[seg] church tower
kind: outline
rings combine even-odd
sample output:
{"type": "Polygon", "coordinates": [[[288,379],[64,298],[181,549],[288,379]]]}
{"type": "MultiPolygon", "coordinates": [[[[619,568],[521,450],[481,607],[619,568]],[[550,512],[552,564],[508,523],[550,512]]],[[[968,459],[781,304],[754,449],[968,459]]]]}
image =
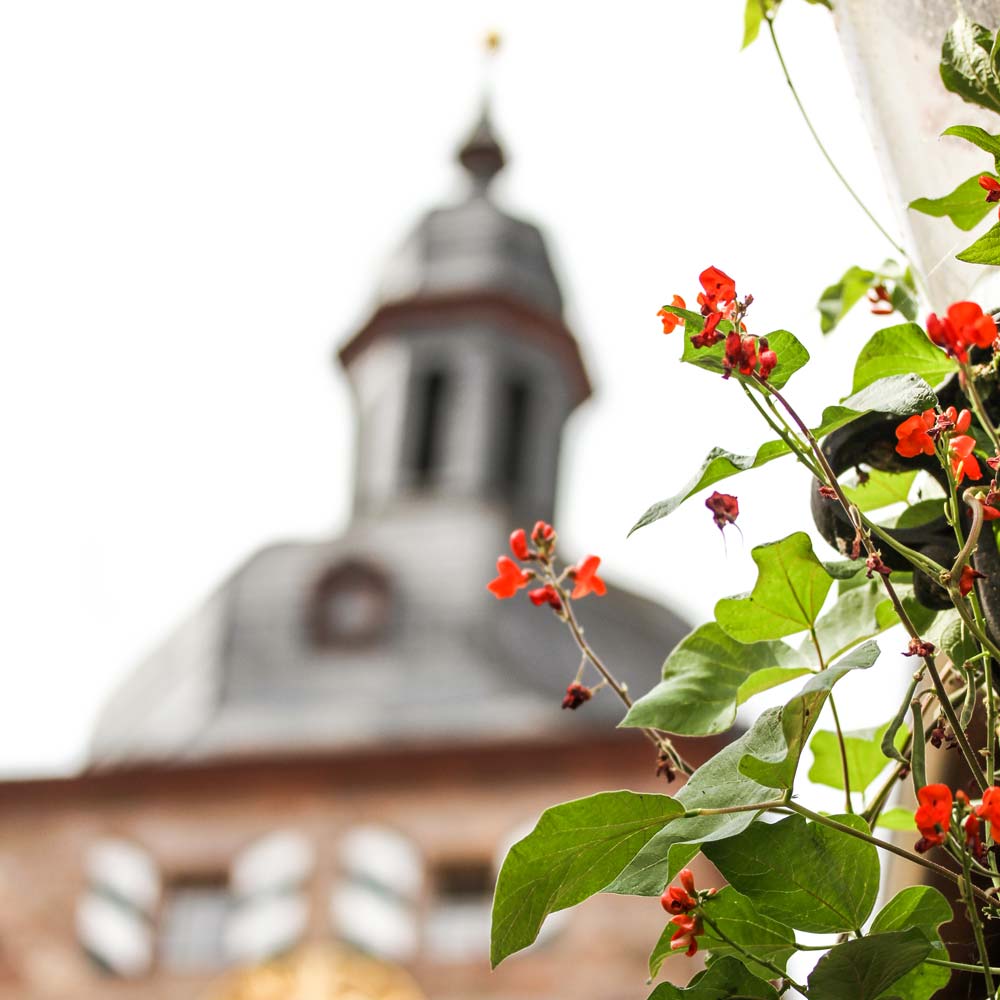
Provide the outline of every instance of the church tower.
{"type": "MultiPolygon", "coordinates": [[[[666,791],[650,746],[638,733],[616,729],[622,705],[605,690],[575,713],[559,708],[580,659],[559,621],[526,599],[497,602],[485,587],[513,528],[553,518],[562,427],[590,390],[578,347],[562,317],[563,299],[540,230],[502,211],[491,190],[505,157],[485,112],[458,152],[466,190],[457,203],[428,212],[388,263],[371,316],[339,351],[354,399],[358,440],[352,518],[340,536],[270,544],[239,565],[117,690],[98,719],[87,772],[73,778],[0,785],[0,835],[11,863],[0,874],[0,982],[16,1000],[73,996],[77,1000],[188,1000],[290,992],[300,981],[302,996],[394,997],[627,1000],[643,989],[649,949],[663,929],[662,909],[607,895],[548,920],[537,945],[490,973],[488,951],[492,888],[503,855],[550,804],[612,788],[666,791]]],[[[579,608],[591,642],[633,691],[648,689],[686,627],[671,611],[617,586],[609,577],[608,594],[579,608]]],[[[679,741],[684,755],[697,763],[717,749],[717,740],[679,741]]]]}
{"type": "Polygon", "coordinates": [[[491,195],[491,185],[506,161],[485,109],[457,156],[466,176],[467,195],[457,204],[429,212],[411,233],[385,270],[374,315],[339,352],[355,393],[358,417],[356,513],[359,518],[379,518],[458,505],[486,507],[502,516],[505,525],[552,516],[562,427],[569,414],[591,390],[576,342],[562,320],[563,301],[540,230],[502,211],[491,195]]]}
{"type": "MultiPolygon", "coordinates": [[[[567,417],[591,392],[577,342],[563,321],[563,298],[540,230],[500,209],[492,195],[492,183],[506,162],[486,108],[457,154],[466,188],[458,203],[428,211],[388,262],[370,319],[338,351],[351,387],[358,424],[351,525],[339,539],[270,546],[251,558],[161,650],[125,684],[103,713],[93,741],[95,765],[131,759],[224,754],[377,741],[385,730],[434,739],[481,738],[491,732],[531,732],[545,721],[573,670],[562,663],[549,674],[537,672],[531,659],[561,639],[533,609],[498,607],[484,587],[513,527],[553,517],[562,430],[567,417]],[[516,632],[513,647],[496,632],[516,632]],[[533,654],[516,650],[531,641],[533,654]]],[[[605,723],[616,711],[610,703],[590,716],[605,723]]]]}

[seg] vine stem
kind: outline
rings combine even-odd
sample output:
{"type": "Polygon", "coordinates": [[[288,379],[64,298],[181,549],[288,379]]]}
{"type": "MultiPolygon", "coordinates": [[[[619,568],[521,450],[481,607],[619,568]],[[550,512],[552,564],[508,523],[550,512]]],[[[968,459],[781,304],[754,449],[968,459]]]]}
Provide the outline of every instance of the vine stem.
{"type": "MultiPolygon", "coordinates": [[[[611,688],[626,707],[631,708],[633,703],[626,686],[617,679],[589,645],[573,611],[571,599],[548,563],[542,563],[544,579],[555,588],[563,605],[562,616],[582,655],[600,674],[607,685],[611,688]]],[[[694,773],[694,767],[682,757],[668,737],[654,729],[643,728],[642,731],[658,750],[665,754],[687,775],[694,773]]]]}
{"type": "MultiPolygon", "coordinates": [[[[845,793],[846,812],[850,814],[855,813],[851,797],[851,790],[847,752],[842,728],[833,695],[832,690],[828,698],[835,726],[836,737],[838,742],[845,793]]],[[[826,664],[815,626],[810,626],[809,630],[810,638],[816,653],[820,671],[827,669],[826,664]]]]}
{"type": "MultiPolygon", "coordinates": [[[[933,655],[924,655],[923,660],[936,692],[942,709],[953,731],[967,765],[982,791],[987,787],[986,778],[964,731],[961,726],[941,679],[933,655]]],[[[802,419],[780,392],[772,387],[755,373],[752,378],[774,396],[786,411],[805,437],[844,510],[853,523],[857,524],[852,514],[852,506],[844,494],[838,479],[817,440],[802,419]]],[[[900,621],[912,639],[921,639],[888,577],[880,573],[882,584],[900,621]]],[[[862,541],[869,555],[878,555],[867,532],[861,532],[862,541]]]]}
{"type": "Polygon", "coordinates": [[[803,120],[821,154],[843,187],[868,219],[889,244],[906,262],[915,280],[919,284],[927,302],[931,301],[925,279],[908,252],[885,228],[870,210],[838,167],[819,135],[804,105],[792,80],[774,29],[774,14],[768,11],[761,0],[761,5],[773,47],[787,85],[803,120]]]}
{"type": "MultiPolygon", "coordinates": [[[[793,801],[784,804],[786,808],[807,818],[883,849],[935,873],[956,883],[960,889],[965,885],[965,879],[962,873],[955,872],[924,857],[903,849],[888,841],[884,841],[831,818],[815,812],[793,801]]],[[[975,885],[971,885],[971,892],[985,904],[992,906],[994,902],[989,896],[975,885]]]]}
{"type": "MultiPolygon", "coordinates": [[[[967,971],[979,973],[984,971],[984,966],[939,959],[929,958],[925,958],[923,961],[929,964],[961,971],[967,971]]],[[[991,973],[1000,975],[1000,968],[990,967],[991,973]]]]}
{"type": "Polygon", "coordinates": [[[699,914],[706,925],[713,931],[716,936],[726,943],[745,958],[773,973],[775,977],[786,981],[802,995],[808,997],[808,990],[802,985],[798,983],[777,965],[769,960],[753,954],[736,942],[727,937],[715,922],[701,909],[699,914]]]}
{"type": "Polygon", "coordinates": [[[960,367],[965,379],[965,386],[970,401],[979,422],[990,438],[996,449],[1000,452],[1000,435],[989,416],[976,386],[976,382],[969,362],[960,363],[960,367]]]}
{"type": "Polygon", "coordinates": [[[969,917],[981,962],[990,1000],[996,997],[996,989],[993,979],[981,921],[981,917],[975,903],[974,891],[975,887],[972,881],[967,851],[962,851],[962,858],[964,885],[959,887],[967,905],[969,917]]]}

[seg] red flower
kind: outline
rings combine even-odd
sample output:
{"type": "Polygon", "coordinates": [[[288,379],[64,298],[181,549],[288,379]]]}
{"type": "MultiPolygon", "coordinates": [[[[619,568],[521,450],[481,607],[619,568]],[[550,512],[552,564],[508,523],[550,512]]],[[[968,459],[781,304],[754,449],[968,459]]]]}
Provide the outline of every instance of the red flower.
{"type": "Polygon", "coordinates": [[[698,950],[696,935],[700,933],[702,929],[700,923],[697,918],[684,914],[673,917],[670,922],[677,927],[671,938],[671,950],[686,949],[686,955],[691,958],[698,950]]]}
{"type": "Polygon", "coordinates": [[[1000,519],[1000,510],[992,506],[983,504],[982,508],[984,520],[989,521],[1000,519]]]}
{"type": "Polygon", "coordinates": [[[593,692],[590,688],[578,682],[573,682],[567,687],[565,696],[562,702],[562,709],[568,709],[575,710],[592,698],[593,692]]]}
{"type": "Polygon", "coordinates": [[[991,316],[984,314],[980,306],[975,303],[964,301],[950,305],[945,318],[940,318],[935,314],[929,314],[927,321],[927,333],[930,340],[935,344],[945,350],[948,355],[963,363],[968,360],[968,347],[975,346],[985,348],[990,347],[996,339],[997,332],[996,325],[991,316]]]}
{"type": "Polygon", "coordinates": [[[933,643],[917,638],[911,638],[909,642],[908,649],[901,655],[908,656],[918,656],[925,657],[934,655],[935,647],[933,643]]]}
{"type": "Polygon", "coordinates": [[[718,325],[722,318],[722,314],[718,312],[710,312],[707,317],[703,329],[701,333],[691,337],[691,343],[697,349],[713,346],[721,337],[721,333],[717,329],[718,325]]]}
{"type": "Polygon", "coordinates": [[[524,529],[516,529],[510,536],[510,546],[513,553],[516,558],[523,561],[527,561],[533,556],[527,544],[526,533],[524,529]]]}
{"type": "Polygon", "coordinates": [[[558,612],[562,611],[562,602],[556,589],[550,584],[547,584],[543,587],[537,588],[529,592],[528,597],[535,606],[539,606],[547,604],[558,612]]]}
{"type": "Polygon", "coordinates": [[[990,833],[993,840],[1000,841],[1000,787],[992,786],[984,791],[982,803],[975,811],[975,815],[990,822],[990,833]]]}
{"type": "Polygon", "coordinates": [[[713,514],[713,519],[720,531],[730,524],[734,523],[739,514],[738,497],[720,493],[716,491],[705,501],[705,505],[713,514]]]}
{"type": "Polygon", "coordinates": [[[961,596],[966,597],[973,589],[975,580],[981,578],[985,578],[986,575],[974,569],[969,564],[963,567],[959,583],[959,589],[961,596]]]}
{"type": "Polygon", "coordinates": [[[498,577],[487,584],[487,588],[498,599],[512,598],[518,590],[528,584],[534,577],[534,573],[524,570],[507,556],[500,556],[497,561],[498,577]]]}
{"type": "MultiPolygon", "coordinates": [[[[684,317],[678,316],[665,308],[661,308],[657,314],[661,319],[663,326],[663,334],[669,334],[678,326],[684,326],[685,322],[684,317]]],[[[678,308],[687,308],[684,299],[674,294],[671,305],[678,308]]]]}
{"type": "Polygon", "coordinates": [[[985,848],[981,838],[980,827],[980,822],[978,818],[975,814],[970,814],[966,820],[964,825],[966,846],[977,859],[982,860],[985,856],[985,848]]]}
{"type": "Polygon", "coordinates": [[[915,848],[921,854],[934,846],[942,844],[946,839],[951,817],[953,799],[951,791],[945,784],[932,784],[920,788],[917,794],[920,805],[915,812],[915,823],[922,836],[915,848]]]}
{"type": "Polygon", "coordinates": [[[698,302],[702,309],[703,315],[707,315],[711,312],[724,310],[725,306],[734,301],[736,297],[735,281],[716,267],[710,266],[699,275],[699,279],[705,294],[698,293],[698,302]]]}
{"type": "Polygon", "coordinates": [[[978,183],[987,193],[986,198],[986,203],[994,203],[1000,201],[1000,182],[988,174],[979,176],[978,183]]]}
{"type": "Polygon", "coordinates": [[[760,352],[759,356],[760,364],[759,376],[763,380],[767,380],[778,363],[777,355],[770,347],[767,339],[762,337],[759,342],[760,352]]]}
{"type": "Polygon", "coordinates": [[[890,314],[895,310],[889,294],[884,284],[878,284],[869,289],[866,296],[871,304],[871,313],[878,315],[886,315],[890,314]]]}
{"type": "Polygon", "coordinates": [[[549,524],[540,520],[536,522],[532,531],[531,540],[538,549],[537,556],[544,561],[548,559],[555,547],[556,539],[556,533],[553,527],[549,524]]]}
{"type": "Polygon", "coordinates": [[[600,557],[589,555],[568,571],[568,576],[576,583],[571,594],[572,599],[581,598],[591,593],[602,596],[606,593],[606,586],[604,582],[597,574],[597,569],[600,563],[600,557]]]}
{"type": "Polygon", "coordinates": [[[867,567],[866,577],[870,580],[875,572],[887,578],[891,574],[891,570],[882,560],[878,553],[873,553],[866,558],[866,569],[867,567]]]}
{"type": "Polygon", "coordinates": [[[741,355],[741,338],[739,332],[733,330],[726,336],[723,361],[724,377],[728,378],[731,370],[739,367],[741,355]]]}
{"type": "Polygon", "coordinates": [[[923,453],[932,456],[935,452],[935,444],[928,432],[935,424],[936,420],[933,409],[929,409],[920,414],[915,414],[908,418],[896,427],[895,434],[898,440],[895,450],[904,457],[910,458],[923,453]]]}
{"type": "Polygon", "coordinates": [[[555,531],[551,525],[543,521],[539,520],[535,525],[532,532],[531,539],[536,545],[551,544],[555,539],[556,535],[555,531]]]}
{"type": "Polygon", "coordinates": [[[740,373],[746,376],[752,374],[757,365],[757,349],[756,338],[752,336],[743,336],[741,342],[739,364],[740,373]]]}
{"type": "MultiPolygon", "coordinates": [[[[954,406],[949,406],[945,411],[945,415],[952,425],[954,430],[961,434],[966,432],[969,428],[971,424],[971,412],[967,409],[962,409],[959,413],[954,406]]],[[[940,423],[940,416],[938,420],[940,423]]]]}
{"type": "Polygon", "coordinates": [[[685,890],[693,896],[696,892],[693,873],[689,868],[684,868],[677,874],[685,890]]]}
{"type": "Polygon", "coordinates": [[[950,457],[952,468],[957,484],[961,484],[966,475],[973,479],[980,479],[982,474],[976,458],[972,453],[975,446],[975,440],[969,435],[958,435],[951,438],[950,443],[950,457]]]}
{"type": "Polygon", "coordinates": [[[682,887],[671,886],[661,895],[661,904],[666,911],[675,915],[687,913],[697,905],[697,900],[692,897],[682,887]]]}

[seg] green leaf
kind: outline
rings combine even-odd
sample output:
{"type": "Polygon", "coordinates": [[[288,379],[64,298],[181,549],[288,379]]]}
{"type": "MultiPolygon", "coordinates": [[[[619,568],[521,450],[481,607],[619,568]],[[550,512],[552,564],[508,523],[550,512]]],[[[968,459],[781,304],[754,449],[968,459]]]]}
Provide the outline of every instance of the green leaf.
{"type": "Polygon", "coordinates": [[[703,625],[690,634],[671,652],[663,666],[662,681],[648,693],[635,702],[620,725],[624,727],[649,727],[683,735],[702,736],[724,732],[732,725],[738,705],[752,695],[810,672],[807,664],[791,647],[779,641],[742,644],[725,634],[715,622],[703,625]]]}
{"type": "Polygon", "coordinates": [[[741,48],[745,49],[757,39],[763,18],[763,7],[762,0],[747,0],[744,13],[744,33],[741,48]]]}
{"type": "Polygon", "coordinates": [[[979,654],[980,650],[978,643],[961,618],[950,621],[942,630],[938,645],[942,652],[946,654],[953,664],[960,668],[969,660],[979,654]]]}
{"type": "Polygon", "coordinates": [[[899,807],[895,807],[882,813],[876,822],[876,827],[897,831],[917,833],[913,811],[899,807]]]}
{"type": "Polygon", "coordinates": [[[821,331],[825,334],[831,332],[868,290],[876,280],[876,273],[853,265],[844,274],[839,281],[824,290],[817,304],[820,315],[821,331]]]}
{"type": "MultiPolygon", "coordinates": [[[[824,409],[820,425],[812,430],[813,436],[818,439],[872,410],[899,416],[907,416],[937,405],[937,399],[929,385],[913,373],[880,379],[837,404],[824,409]]],[[[753,456],[737,455],[719,448],[712,448],[698,471],[678,493],[649,507],[630,530],[630,534],[669,515],[694,494],[707,487],[741,472],[759,467],[791,452],[783,440],[764,443],[753,456]]]]}
{"type": "Polygon", "coordinates": [[[860,511],[865,512],[877,510],[901,502],[906,502],[917,475],[917,470],[899,473],[891,473],[873,469],[868,472],[868,478],[863,484],[848,486],[842,484],[842,488],[849,501],[857,505],[860,511]]]}
{"type": "MultiPolygon", "coordinates": [[[[753,975],[763,978],[773,977],[773,972],[746,957],[740,949],[784,969],[788,959],[795,951],[794,933],[790,927],[760,914],[749,899],[730,885],[705,901],[702,910],[718,929],[720,934],[706,923],[699,945],[711,953],[713,960],[728,956],[742,962],[753,975]]],[[[651,956],[651,973],[655,974],[651,956]]]]}
{"type": "Polygon", "coordinates": [[[890,299],[893,306],[904,318],[911,321],[915,320],[918,314],[918,301],[909,271],[907,269],[903,280],[897,280],[894,284],[890,295],[890,299]]]}
{"type": "Polygon", "coordinates": [[[856,393],[889,376],[898,376],[912,373],[932,385],[936,385],[956,370],[955,364],[939,349],[932,344],[921,327],[911,322],[881,329],[867,342],[859,354],[854,371],[852,392],[856,393]]]}
{"type": "Polygon", "coordinates": [[[835,683],[851,670],[869,668],[879,656],[878,644],[869,641],[858,647],[841,660],[820,673],[812,675],[800,692],[783,707],[774,725],[780,723],[783,747],[776,741],[773,749],[762,755],[749,752],[740,760],[739,771],[768,788],[791,789],[801,753],[818,719],[820,711],[835,683]]]}
{"type": "MultiPolygon", "coordinates": [[[[925,886],[912,886],[901,891],[881,910],[872,923],[870,933],[875,934],[908,930],[916,928],[923,932],[931,947],[930,958],[947,959],[948,955],[940,936],[939,927],[954,918],[950,906],[944,896],[936,889],[925,886]]],[[[950,981],[951,973],[949,969],[923,962],[888,987],[887,993],[902,1000],[929,1000],[950,981]]]]}
{"type": "MultiPolygon", "coordinates": [[[[824,411],[824,424],[835,415],[836,411],[845,409],[859,414],[872,411],[898,416],[906,416],[937,406],[937,398],[931,386],[917,373],[908,371],[904,373],[889,374],[874,381],[842,400],[840,406],[829,406],[824,411]]],[[[838,426],[848,421],[844,419],[838,426]]]]}
{"type": "MultiPolygon", "coordinates": [[[[960,230],[967,231],[972,229],[993,210],[994,205],[986,201],[986,193],[979,183],[979,177],[988,172],[983,171],[962,182],[950,193],[938,198],[919,198],[909,203],[909,208],[934,217],[948,217],[960,230]]],[[[996,179],[994,174],[988,174],[996,179]]]]}
{"type": "MultiPolygon", "coordinates": [[[[876,847],[818,822],[808,822],[797,814],[777,823],[754,822],[742,835],[704,845],[703,852],[732,886],[750,898],[758,912],[790,926],[814,933],[836,933],[861,928],[877,898],[880,870],[876,847]]],[[[869,828],[859,816],[834,816],[840,822],[867,833],[869,828]]]]}
{"type": "Polygon", "coordinates": [[[996,224],[971,245],[957,255],[957,259],[967,262],[990,265],[1000,265],[1000,224],[996,224]]]}
{"type": "Polygon", "coordinates": [[[778,638],[811,628],[817,619],[833,580],[813,551],[811,539],[805,532],[797,532],[780,541],[757,546],[752,551],[751,555],[758,568],[758,577],[750,596],[722,599],[715,605],[716,620],[724,631],[739,642],[747,643],[778,638]]]}
{"type": "Polygon", "coordinates": [[[648,840],[684,811],[680,803],[666,796],[618,791],[601,793],[546,809],[533,831],[511,848],[500,871],[493,905],[491,959],[494,967],[509,955],[533,943],[547,914],[569,907],[598,892],[610,880],[617,876],[648,840]]]}
{"type": "MultiPolygon", "coordinates": [[[[931,944],[919,928],[905,931],[871,935],[861,939],[852,940],[836,946],[820,959],[808,980],[809,1000],[875,1000],[902,976],[922,962],[931,953],[931,944]]],[[[889,996],[896,996],[894,987],[889,996]]]]}
{"type": "MultiPolygon", "coordinates": [[[[865,580],[864,584],[839,595],[837,601],[816,623],[816,638],[826,663],[833,660],[861,641],[871,638],[897,622],[895,616],[879,615],[879,609],[886,605],[892,611],[892,604],[885,598],[883,589],[873,580],[865,580]]],[[[802,653],[815,663],[817,657],[810,638],[802,642],[802,653]]]]}
{"type": "MultiPolygon", "coordinates": [[[[780,390],[794,373],[809,361],[809,352],[793,334],[782,329],[766,334],[769,344],[778,357],[778,364],[769,380],[769,384],[780,390]]],[[[720,341],[711,347],[697,349],[692,345],[690,336],[685,336],[681,361],[723,375],[724,341],[720,341]]],[[[704,318],[697,314],[668,307],[663,307],[677,314],[684,314],[687,334],[697,334],[704,326],[704,318]]],[[[732,376],[757,389],[756,383],[734,372],[732,376]]],[[[718,328],[723,331],[723,323],[718,328]]]]}
{"type": "MultiPolygon", "coordinates": [[[[775,707],[765,711],[741,737],[729,744],[698,768],[676,796],[686,809],[716,809],[774,800],[773,789],[761,785],[740,771],[739,762],[748,754],[760,756],[787,751],[780,724],[781,708],[775,707]]],[[[694,855],[689,845],[735,836],[747,828],[755,814],[749,811],[674,819],[652,838],[604,891],[632,895],[660,895],[664,887],[694,855]]]]}
{"type": "Polygon", "coordinates": [[[721,448],[714,448],[709,452],[698,471],[677,494],[651,506],[629,531],[630,535],[641,528],[667,516],[675,510],[686,500],[699,491],[721,480],[750,469],[757,468],[779,457],[789,454],[791,449],[781,440],[765,442],[753,456],[740,455],[729,452],[721,448]]]}
{"type": "Polygon", "coordinates": [[[946,35],[942,49],[940,73],[946,88],[957,94],[964,100],[996,112],[1000,112],[1000,85],[991,61],[991,52],[994,41],[993,33],[984,27],[972,22],[962,10],[946,35]]]}
{"type": "Polygon", "coordinates": [[[945,136],[955,136],[970,142],[994,157],[999,171],[1000,169],[1000,147],[1000,135],[991,135],[983,129],[977,126],[963,125],[956,125],[948,128],[941,134],[945,136]]]}
{"type": "MultiPolygon", "coordinates": [[[[883,772],[890,761],[881,751],[881,742],[889,727],[888,723],[879,728],[844,733],[844,747],[852,791],[857,792],[863,791],[883,772]]],[[[809,745],[815,759],[808,773],[809,781],[840,789],[844,788],[842,763],[840,749],[836,734],[828,731],[818,731],[809,745]]],[[[908,735],[907,727],[899,727],[893,742],[898,751],[905,745],[908,735]]]]}
{"type": "Polygon", "coordinates": [[[918,502],[904,509],[895,519],[891,527],[902,528],[919,527],[943,516],[943,499],[939,497],[918,502]]]}
{"type": "Polygon", "coordinates": [[[686,987],[679,987],[669,983],[660,983],[647,1000],[719,1000],[723,998],[730,1000],[778,1000],[778,994],[770,984],[752,975],[742,964],[731,958],[723,958],[695,976],[686,987]]]}

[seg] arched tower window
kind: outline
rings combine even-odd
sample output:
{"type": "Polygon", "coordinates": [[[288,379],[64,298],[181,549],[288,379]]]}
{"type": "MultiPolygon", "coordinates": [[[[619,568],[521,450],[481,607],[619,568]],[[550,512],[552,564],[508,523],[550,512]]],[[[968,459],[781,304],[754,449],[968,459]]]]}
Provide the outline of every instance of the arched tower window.
{"type": "Polygon", "coordinates": [[[415,484],[422,487],[432,484],[438,476],[443,457],[443,438],[445,427],[445,410],[449,385],[448,375],[442,368],[436,368],[422,374],[417,380],[414,395],[414,405],[411,411],[415,430],[411,455],[412,469],[415,484]]]}
{"type": "Polygon", "coordinates": [[[531,385],[525,376],[510,376],[502,382],[498,419],[494,474],[494,480],[500,488],[511,491],[521,486],[526,478],[527,470],[526,436],[528,431],[532,398],[531,385]]]}

